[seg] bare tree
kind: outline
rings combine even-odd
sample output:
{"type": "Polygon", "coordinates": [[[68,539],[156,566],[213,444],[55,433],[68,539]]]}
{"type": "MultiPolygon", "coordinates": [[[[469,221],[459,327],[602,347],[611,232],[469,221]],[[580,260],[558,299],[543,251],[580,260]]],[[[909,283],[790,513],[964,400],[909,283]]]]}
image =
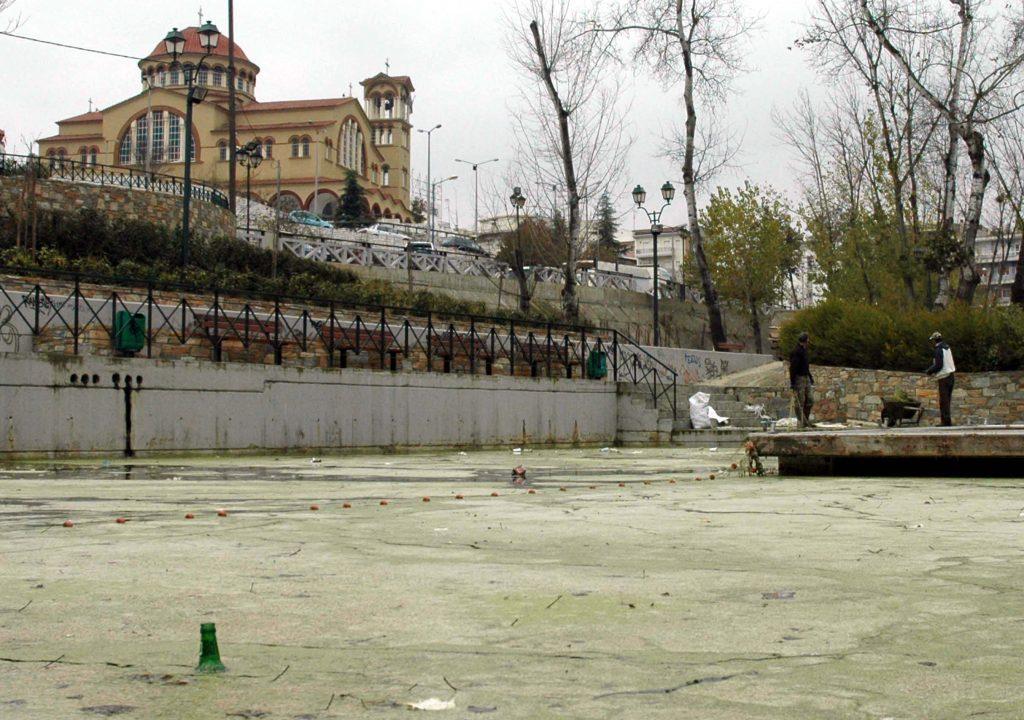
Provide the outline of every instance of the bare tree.
{"type": "MultiPolygon", "coordinates": [[[[1011,233],[1011,239],[1020,232],[1016,262],[1016,271],[1010,298],[1012,303],[1024,306],[1024,120],[1018,115],[1009,115],[999,120],[989,150],[991,164],[1000,188],[999,200],[1010,206],[1014,216],[1016,233],[1011,233]]],[[[1011,243],[1007,242],[1007,251],[1011,243]]]]}
{"type": "MultiPolygon", "coordinates": [[[[974,258],[974,248],[980,225],[990,175],[987,160],[985,132],[992,122],[1021,108],[1022,95],[1019,90],[1020,70],[1024,60],[1024,10],[1019,3],[1005,3],[1003,13],[978,13],[986,4],[985,0],[947,0],[942,6],[955,12],[955,18],[950,18],[929,2],[924,3],[920,12],[897,18],[882,4],[868,0],[857,0],[863,20],[883,48],[895,61],[906,77],[948,125],[950,138],[959,138],[971,164],[970,190],[960,247],[960,280],[956,295],[959,300],[970,303],[981,280],[974,258]],[[922,66],[912,61],[912,41],[922,37],[930,39],[929,47],[917,50],[931,61],[922,66]]],[[[944,202],[949,206],[955,193],[955,151],[947,152],[944,202]]]]}
{"type": "Polygon", "coordinates": [[[512,30],[508,44],[509,55],[527,80],[521,92],[521,109],[516,118],[516,148],[531,176],[539,178],[544,186],[555,185],[564,192],[567,225],[561,310],[569,320],[578,319],[576,264],[590,233],[583,219],[583,208],[592,204],[620,180],[630,142],[625,131],[621,86],[609,48],[611,39],[584,31],[584,17],[573,0],[519,0],[507,17],[512,30]]]}
{"type": "Polygon", "coordinates": [[[697,142],[699,138],[698,101],[723,100],[728,94],[732,79],[743,67],[743,42],[757,21],[746,16],[737,0],[624,0],[608,23],[594,23],[595,30],[617,34],[626,32],[640,37],[634,48],[634,59],[647,65],[664,85],[673,87],[681,84],[685,121],[677,155],[681,161],[690,235],[709,319],[709,328],[716,347],[728,341],[717,290],[708,266],[698,215],[697,190],[700,179],[697,142]]]}
{"type": "MultiPolygon", "coordinates": [[[[4,28],[4,32],[14,32],[21,23],[20,15],[7,19],[4,28]]],[[[0,16],[2,16],[15,4],[16,0],[0,0],[0,16]]]]}

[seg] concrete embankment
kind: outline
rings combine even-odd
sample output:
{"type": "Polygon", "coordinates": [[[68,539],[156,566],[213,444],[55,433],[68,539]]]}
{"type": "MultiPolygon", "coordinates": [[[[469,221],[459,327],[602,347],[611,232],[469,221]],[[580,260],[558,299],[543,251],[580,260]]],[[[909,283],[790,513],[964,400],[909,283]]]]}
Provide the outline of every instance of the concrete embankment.
{"type": "Polygon", "coordinates": [[[579,380],[426,373],[388,373],[363,370],[307,370],[300,368],[193,361],[154,361],[120,358],[0,354],[0,418],[4,427],[0,457],[67,456],[97,454],[370,449],[454,446],[479,447],[525,444],[610,444],[616,439],[616,384],[579,380]]]}

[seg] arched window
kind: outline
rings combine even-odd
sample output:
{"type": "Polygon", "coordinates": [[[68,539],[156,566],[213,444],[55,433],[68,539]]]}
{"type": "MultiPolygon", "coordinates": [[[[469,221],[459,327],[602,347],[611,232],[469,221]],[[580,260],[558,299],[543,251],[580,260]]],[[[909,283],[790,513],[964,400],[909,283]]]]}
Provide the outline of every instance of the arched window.
{"type": "MultiPolygon", "coordinates": [[[[173,111],[153,110],[151,128],[146,113],[132,120],[123,130],[118,147],[118,162],[123,165],[138,164],[145,164],[147,159],[147,148],[151,147],[150,159],[156,163],[173,162],[181,162],[183,158],[182,146],[183,142],[184,119],[173,111]]],[[[191,155],[195,160],[196,149],[193,143],[191,155]]]]}
{"type": "Polygon", "coordinates": [[[386,132],[386,144],[390,145],[393,144],[393,129],[389,127],[386,132]]]}
{"type": "Polygon", "coordinates": [[[94,146],[90,149],[89,154],[89,164],[93,166],[98,165],[98,148],[94,146]]]}
{"type": "Polygon", "coordinates": [[[269,159],[273,158],[273,148],[274,142],[272,138],[267,138],[263,140],[262,151],[262,158],[269,159]]]}
{"type": "Polygon", "coordinates": [[[194,66],[190,64],[183,65],[183,81],[186,85],[193,76],[194,70],[194,66]]]}
{"type": "Polygon", "coordinates": [[[169,84],[173,86],[174,85],[180,85],[180,74],[178,68],[172,68],[169,75],[169,84]]]}
{"type": "Polygon", "coordinates": [[[301,147],[299,137],[294,136],[290,138],[291,150],[291,157],[296,158],[300,157],[300,151],[301,147]]]}
{"type": "Polygon", "coordinates": [[[157,74],[157,85],[162,86],[166,86],[167,82],[167,75],[165,70],[161,68],[157,74]]]}
{"type": "Polygon", "coordinates": [[[387,164],[382,167],[382,186],[390,186],[390,168],[387,164]]]}
{"type": "Polygon", "coordinates": [[[223,68],[218,66],[214,68],[213,75],[213,85],[219,87],[224,85],[224,72],[223,68]]]}
{"type": "Polygon", "coordinates": [[[310,157],[310,144],[311,140],[308,136],[304,136],[301,141],[301,157],[306,158],[310,157]]]}
{"type": "Polygon", "coordinates": [[[227,142],[222,140],[217,143],[218,150],[219,154],[219,161],[225,162],[229,160],[228,146],[227,142]]]}
{"type": "Polygon", "coordinates": [[[81,146],[78,151],[79,153],[79,160],[83,165],[87,164],[88,160],[88,148],[85,146],[81,146]]]}
{"type": "Polygon", "coordinates": [[[242,75],[238,75],[236,78],[236,90],[240,91],[244,90],[244,79],[242,75]]]}
{"type": "Polygon", "coordinates": [[[205,86],[209,84],[209,74],[208,69],[204,66],[199,70],[198,77],[197,81],[199,85],[205,86]]]}

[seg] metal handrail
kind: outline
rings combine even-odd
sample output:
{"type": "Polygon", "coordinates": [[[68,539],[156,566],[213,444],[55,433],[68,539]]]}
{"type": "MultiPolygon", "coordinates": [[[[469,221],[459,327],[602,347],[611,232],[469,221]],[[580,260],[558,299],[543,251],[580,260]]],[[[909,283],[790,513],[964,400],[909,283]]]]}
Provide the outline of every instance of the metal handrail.
{"type": "MultiPolygon", "coordinates": [[[[67,157],[4,154],[0,158],[0,176],[23,176],[31,165],[39,179],[54,179],[93,184],[103,186],[107,185],[184,196],[184,184],[182,179],[175,176],[126,167],[95,164],[73,160],[67,157]]],[[[208,202],[223,208],[229,207],[228,198],[223,192],[205,184],[192,182],[192,198],[208,202]]]]}
{"type": "Polygon", "coordinates": [[[625,375],[634,385],[647,387],[656,406],[663,398],[671,407],[673,420],[678,419],[678,403],[677,399],[678,379],[678,372],[652,354],[627,336],[617,331],[613,331],[612,360],[613,378],[616,382],[620,382],[620,376],[625,375]]]}

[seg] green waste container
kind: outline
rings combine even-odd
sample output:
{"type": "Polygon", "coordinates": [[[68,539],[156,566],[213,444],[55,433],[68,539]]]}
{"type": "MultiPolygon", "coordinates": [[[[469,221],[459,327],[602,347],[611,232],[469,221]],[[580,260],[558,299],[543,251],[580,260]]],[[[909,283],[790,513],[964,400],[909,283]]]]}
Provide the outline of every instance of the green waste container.
{"type": "Polygon", "coordinates": [[[115,313],[114,330],[114,345],[117,352],[134,353],[140,351],[146,346],[146,316],[140,313],[133,313],[123,310],[115,313]]]}
{"type": "Polygon", "coordinates": [[[607,366],[607,353],[601,350],[592,350],[588,356],[587,367],[587,376],[591,379],[602,379],[606,377],[608,373],[607,366]]]}

